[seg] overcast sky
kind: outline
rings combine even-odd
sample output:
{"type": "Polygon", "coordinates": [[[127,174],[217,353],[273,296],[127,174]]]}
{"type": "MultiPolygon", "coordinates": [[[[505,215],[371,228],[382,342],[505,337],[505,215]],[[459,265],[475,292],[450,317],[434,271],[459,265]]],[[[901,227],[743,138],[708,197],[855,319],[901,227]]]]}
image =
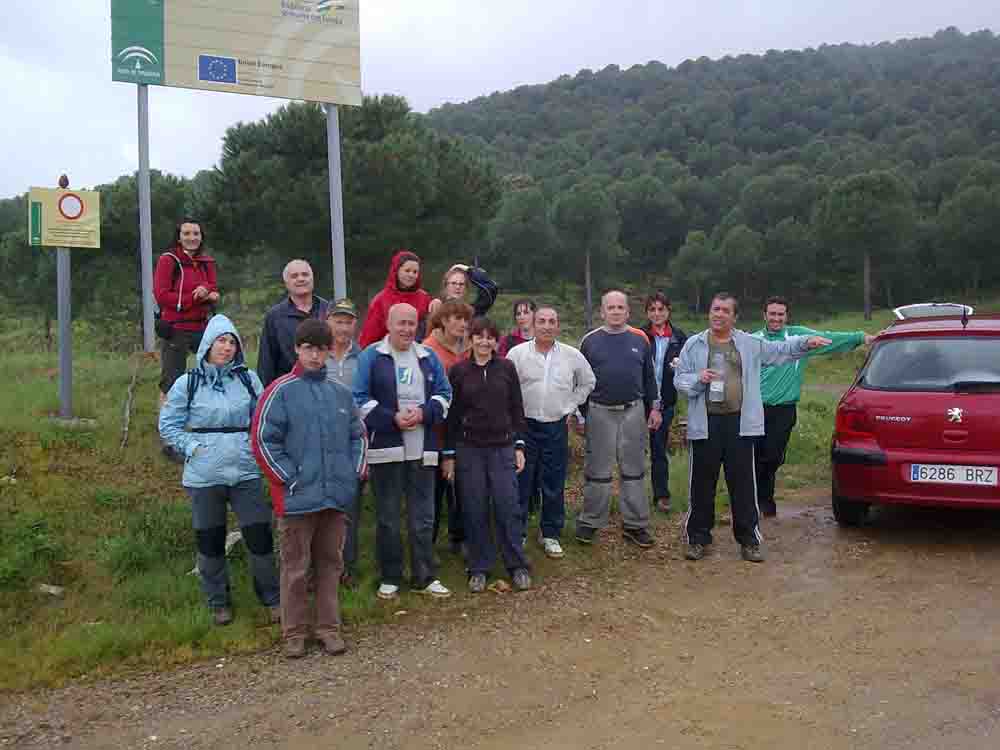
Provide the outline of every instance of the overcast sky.
{"type": "MultiPolygon", "coordinates": [[[[415,110],[424,111],[445,102],[458,102],[525,84],[544,82],[584,68],[598,69],[613,63],[625,67],[655,59],[673,66],[688,58],[807,47],[839,42],[868,43],[925,35],[951,25],[965,32],[1000,28],[1000,4],[995,0],[703,0],[682,3],[654,0],[361,0],[363,88],[365,94],[394,93],[406,96],[415,110]]],[[[67,172],[76,188],[107,182],[137,168],[136,86],[110,81],[110,0],[39,3],[4,0],[3,26],[0,33],[0,89],[3,93],[0,198],[23,192],[31,185],[54,185],[59,173],[67,172]]],[[[239,121],[257,119],[281,105],[281,100],[152,86],[150,90],[151,124],[151,167],[188,176],[217,162],[225,129],[239,121]]]]}

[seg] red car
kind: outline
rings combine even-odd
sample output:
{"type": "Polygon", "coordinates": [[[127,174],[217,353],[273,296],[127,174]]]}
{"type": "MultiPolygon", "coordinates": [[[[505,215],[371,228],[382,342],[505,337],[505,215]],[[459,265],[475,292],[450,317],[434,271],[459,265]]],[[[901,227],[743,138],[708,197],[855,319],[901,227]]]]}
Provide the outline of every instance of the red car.
{"type": "Polygon", "coordinates": [[[1000,315],[975,315],[967,305],[934,304],[899,307],[896,321],[878,336],[856,380],[838,404],[831,450],[833,512],[839,525],[854,526],[864,522],[871,504],[897,504],[962,507],[1000,507],[998,472],[1000,465],[1000,315]]]}

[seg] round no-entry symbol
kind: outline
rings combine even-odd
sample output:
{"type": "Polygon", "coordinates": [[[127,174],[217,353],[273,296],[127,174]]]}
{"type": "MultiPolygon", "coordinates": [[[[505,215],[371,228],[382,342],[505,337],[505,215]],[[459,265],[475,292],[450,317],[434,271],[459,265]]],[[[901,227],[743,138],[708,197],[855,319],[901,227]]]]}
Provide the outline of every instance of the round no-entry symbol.
{"type": "Polygon", "coordinates": [[[82,200],[78,195],[71,193],[67,193],[59,198],[57,206],[60,213],[65,219],[72,220],[76,220],[80,218],[84,212],[84,204],[82,200]]]}

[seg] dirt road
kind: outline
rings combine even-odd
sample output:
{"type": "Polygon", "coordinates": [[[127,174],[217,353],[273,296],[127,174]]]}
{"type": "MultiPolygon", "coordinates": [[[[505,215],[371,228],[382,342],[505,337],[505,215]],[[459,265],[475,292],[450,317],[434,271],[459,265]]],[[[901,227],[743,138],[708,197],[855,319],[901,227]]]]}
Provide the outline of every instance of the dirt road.
{"type": "Polygon", "coordinates": [[[741,562],[728,531],[719,530],[712,556],[697,564],[682,561],[676,522],[660,528],[660,548],[642,555],[614,547],[602,575],[567,577],[526,594],[486,595],[474,602],[457,600],[441,616],[399,620],[355,641],[350,655],[335,659],[316,654],[290,664],[271,653],[202,665],[185,671],[12,698],[0,711],[0,746],[92,748],[483,748],[694,748],[986,750],[1000,747],[1000,631],[1000,514],[961,514],[907,510],[879,513],[870,528],[845,533],[834,525],[822,492],[782,507],[782,517],[764,527],[769,561],[756,566],[741,562]]]}

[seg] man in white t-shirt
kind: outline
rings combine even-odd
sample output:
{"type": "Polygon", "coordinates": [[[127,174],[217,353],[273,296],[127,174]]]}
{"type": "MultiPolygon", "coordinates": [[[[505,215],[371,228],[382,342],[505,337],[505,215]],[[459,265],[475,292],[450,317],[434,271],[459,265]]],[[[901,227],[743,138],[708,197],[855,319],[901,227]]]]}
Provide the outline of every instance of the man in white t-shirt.
{"type": "Polygon", "coordinates": [[[381,578],[378,596],[383,599],[395,599],[403,578],[404,559],[401,529],[401,516],[404,497],[406,502],[412,585],[415,590],[439,598],[450,597],[450,592],[436,577],[433,555],[434,485],[439,447],[436,431],[430,428],[446,419],[452,396],[450,383],[438,358],[432,350],[416,342],[417,312],[410,304],[400,303],[389,309],[388,333],[383,340],[369,345],[359,357],[353,385],[354,398],[367,428],[370,441],[368,459],[372,489],[375,495],[377,520],[376,551],[381,578]]]}

